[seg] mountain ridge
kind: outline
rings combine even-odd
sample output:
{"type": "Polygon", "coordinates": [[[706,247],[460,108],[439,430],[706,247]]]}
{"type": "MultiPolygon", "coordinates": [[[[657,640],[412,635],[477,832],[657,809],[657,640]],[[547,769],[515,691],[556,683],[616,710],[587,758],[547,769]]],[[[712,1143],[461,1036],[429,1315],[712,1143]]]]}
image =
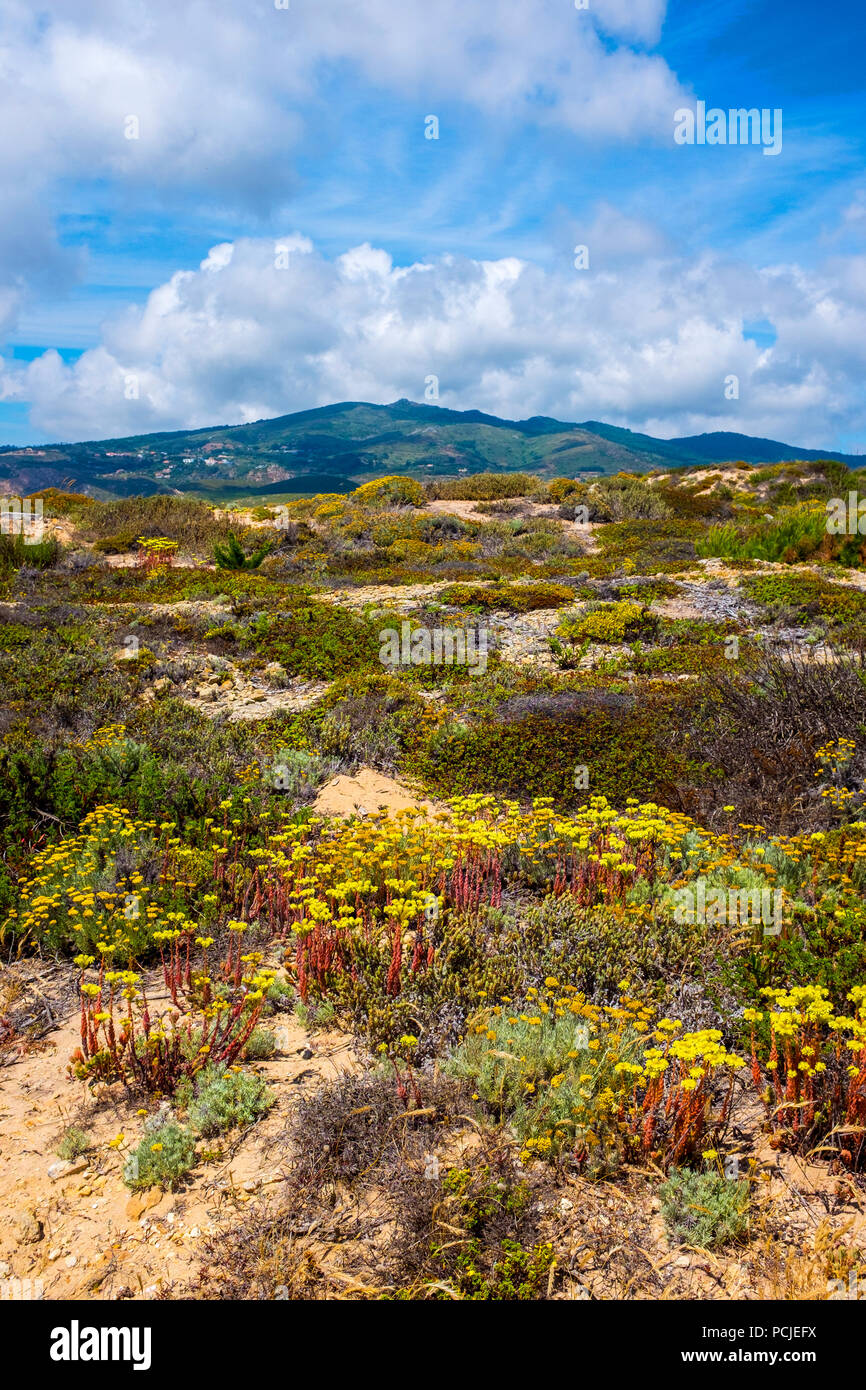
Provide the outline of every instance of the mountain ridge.
{"type": "Polygon", "coordinates": [[[757,465],[799,460],[833,459],[853,467],[863,466],[863,457],[830,450],[804,449],[779,441],[720,431],[666,440],[599,421],[569,422],[542,415],[514,421],[476,410],[462,411],[403,398],[387,405],[348,400],[236,425],[217,425],[29,447],[0,446],[0,486],[12,490],[64,485],[104,496],[194,491],[215,498],[223,496],[348,490],[371,474],[394,473],[430,478],[483,471],[531,471],[550,478],[584,472],[606,473],[715,465],[742,460],[757,465]]]}

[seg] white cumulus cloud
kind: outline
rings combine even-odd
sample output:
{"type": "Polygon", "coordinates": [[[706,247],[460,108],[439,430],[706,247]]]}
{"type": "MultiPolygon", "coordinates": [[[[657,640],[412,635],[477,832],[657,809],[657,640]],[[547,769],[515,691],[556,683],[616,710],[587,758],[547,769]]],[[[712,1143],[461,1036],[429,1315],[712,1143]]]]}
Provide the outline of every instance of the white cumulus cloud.
{"type": "Polygon", "coordinates": [[[80,439],[257,419],[347,399],[387,402],[404,396],[422,400],[427,377],[438,376],[441,405],[520,418],[542,413],[568,420],[601,419],[664,435],[723,429],[781,438],[808,447],[830,447],[837,435],[866,430],[866,408],[859,385],[866,362],[866,257],[837,258],[814,273],[792,265],[756,269],[707,255],[690,263],[675,262],[651,233],[601,207],[597,225],[614,228],[617,253],[612,268],[552,272],[513,257],[490,261],[448,256],[396,267],[387,251],[364,243],[328,260],[303,235],[215,245],[198,269],[180,272],[105,327],[101,344],[69,366],[53,351],[26,365],[7,363],[0,377],[0,392],[9,399],[30,399],[34,426],[56,439],[80,439]],[[777,335],[773,347],[760,347],[744,334],[755,321],[769,321],[777,335]],[[739,398],[726,400],[725,383],[732,374],[739,380],[739,398]]]}

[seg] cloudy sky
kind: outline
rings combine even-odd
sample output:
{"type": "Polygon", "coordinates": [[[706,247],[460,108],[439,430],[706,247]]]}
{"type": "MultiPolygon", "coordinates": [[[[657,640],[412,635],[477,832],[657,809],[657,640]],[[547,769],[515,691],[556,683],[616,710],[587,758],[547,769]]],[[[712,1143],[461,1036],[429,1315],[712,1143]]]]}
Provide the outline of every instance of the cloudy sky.
{"type": "Polygon", "coordinates": [[[438,378],[440,404],[519,418],[542,413],[574,421],[598,419],[665,436],[728,428],[808,446],[866,452],[866,95],[861,73],[866,21],[862,7],[821,7],[803,0],[591,0],[580,10],[573,0],[43,0],[0,0],[0,354],[0,443],[74,440],[260,418],[341,400],[423,399],[426,379],[438,378]],[[769,156],[760,145],[677,144],[675,111],[706,107],[782,110],[782,151],[769,156]]]}

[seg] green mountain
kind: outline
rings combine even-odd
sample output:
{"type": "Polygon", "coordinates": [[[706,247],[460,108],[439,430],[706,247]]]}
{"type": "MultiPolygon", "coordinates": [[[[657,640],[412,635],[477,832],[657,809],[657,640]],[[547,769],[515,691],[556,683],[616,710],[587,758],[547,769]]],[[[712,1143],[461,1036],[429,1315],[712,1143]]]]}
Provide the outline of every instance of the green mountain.
{"type": "Polygon", "coordinates": [[[0,449],[0,486],[7,491],[35,490],[49,485],[88,490],[96,496],[191,492],[221,500],[299,493],[346,491],[373,474],[404,473],[422,479],[482,471],[530,471],[550,478],[584,472],[642,471],[739,460],[762,465],[792,458],[811,460],[829,457],[859,468],[862,457],[801,448],[738,434],[714,433],[667,441],[591,420],[578,425],[540,416],[515,422],[473,411],[456,411],[403,399],[389,405],[346,402],[246,424],[157,433],[73,444],[0,449]]]}

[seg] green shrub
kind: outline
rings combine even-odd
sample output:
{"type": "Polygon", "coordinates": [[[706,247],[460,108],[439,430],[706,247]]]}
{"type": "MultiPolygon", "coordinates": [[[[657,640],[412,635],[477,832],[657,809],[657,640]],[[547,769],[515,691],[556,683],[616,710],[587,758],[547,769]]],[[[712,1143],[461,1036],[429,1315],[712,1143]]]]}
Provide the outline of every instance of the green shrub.
{"type": "MultiPolygon", "coordinates": [[[[125,813],[116,811],[111,815],[95,812],[82,823],[81,834],[61,840],[32,861],[31,877],[21,881],[19,907],[2,926],[3,935],[35,936],[38,945],[52,951],[92,951],[103,938],[119,894],[136,900],[131,878],[139,882],[154,848],[151,829],[128,823],[125,813]],[[84,916],[79,911],[80,900],[85,896],[95,904],[84,916]]],[[[127,929],[132,949],[144,953],[151,944],[149,920],[145,912],[136,910],[136,916],[129,920],[127,929]]]]}
{"type": "Polygon", "coordinates": [[[326,680],[345,674],[361,666],[379,665],[380,644],[377,626],[334,604],[301,598],[277,613],[262,613],[247,627],[236,630],[242,643],[252,648],[259,660],[279,663],[290,676],[326,680]]]}
{"type": "Polygon", "coordinates": [[[66,1129],[55,1151],[60,1158],[69,1161],[76,1159],[88,1151],[93,1145],[91,1134],[73,1125],[66,1129]]]}
{"type": "Polygon", "coordinates": [[[673,1172],[659,1190],[665,1224],[671,1237],[681,1242],[704,1249],[722,1246],[742,1239],[748,1231],[749,1183],[741,1181],[730,1180],[718,1173],[704,1173],[688,1169],[673,1172]]]}
{"type": "Polygon", "coordinates": [[[97,539],[93,547],[97,553],[110,555],[127,553],[135,550],[138,543],[138,535],[133,529],[97,539]]]}
{"type": "Polygon", "coordinates": [[[398,1299],[434,1298],[479,1301],[522,1301],[540,1298],[554,1262],[553,1244],[546,1242],[529,1247],[505,1233],[510,1227],[526,1225],[532,1194],[526,1183],[516,1182],[510,1174],[478,1166],[451,1169],[442,1181],[436,1233],[429,1250],[431,1284],[398,1290],[391,1296],[398,1299]],[[458,1231],[463,1233],[459,1240],[452,1239],[458,1231]],[[442,1286],[442,1279],[448,1279],[447,1288],[442,1286]]]}
{"type": "Polygon", "coordinates": [[[277,1051],[277,1039],[271,1030],[263,1027],[255,1027],[244,1046],[242,1055],[245,1061],[261,1061],[273,1058],[277,1051]]]}
{"type": "Polygon", "coordinates": [[[336,681],[320,700],[297,715],[286,732],[293,743],[305,748],[314,748],[321,757],[336,757],[354,763],[366,763],[390,772],[395,769],[409,742],[418,737],[425,710],[424,701],[410,685],[393,675],[381,673],[381,667],[379,672],[360,671],[336,681]]]}
{"type": "Polygon", "coordinates": [[[806,504],[783,509],[774,520],[757,522],[742,528],[733,522],[711,527],[705,536],[696,540],[695,547],[697,554],[702,557],[753,559],[774,562],[794,563],[811,558],[821,547],[829,551],[830,543],[826,528],[826,514],[823,507],[806,504]]]}
{"type": "Polygon", "coordinates": [[[42,541],[29,543],[24,535],[0,533],[0,577],[8,576],[14,571],[25,567],[39,569],[49,569],[56,565],[61,555],[61,548],[55,538],[49,538],[42,541]]]}
{"type": "Polygon", "coordinates": [[[706,534],[706,524],[700,520],[678,517],[658,520],[635,520],[612,523],[598,527],[594,534],[601,547],[602,555],[588,557],[583,567],[594,573],[610,573],[610,568],[597,568],[601,564],[614,562],[627,574],[647,574],[672,573],[689,568],[694,562],[696,540],[706,534]]]}
{"type": "Polygon", "coordinates": [[[306,1004],[298,998],[294,1006],[294,1012],[298,1020],[305,1029],[312,1030],[319,1028],[327,1028],[333,1024],[336,1018],[336,1011],[333,1005],[327,1000],[320,1002],[306,1004]]]}
{"type": "Polygon", "coordinates": [[[276,1098],[261,1077],[236,1070],[227,1070],[224,1065],[210,1064],[198,1073],[192,1082],[183,1083],[177,1092],[178,1103],[188,1108],[188,1123],[193,1132],[204,1137],[214,1136],[236,1127],[247,1127],[269,1110],[276,1098]]]}
{"type": "MultiPolygon", "coordinates": [[[[683,979],[705,980],[713,968],[713,949],[708,928],[702,923],[677,922],[671,914],[659,913],[643,916],[637,931],[632,916],[613,913],[606,908],[581,908],[572,895],[550,895],[520,911],[516,922],[515,943],[511,948],[525,966],[528,977],[535,981],[550,976],[568,979],[593,1000],[615,998],[619,982],[628,977],[662,1011],[680,1010],[676,990],[683,979]]],[[[630,894],[637,900],[637,889],[630,894]]]]}
{"type": "Polygon", "coordinates": [[[218,569],[225,570],[255,570],[273,549],[273,542],[269,541],[247,553],[234,532],[230,532],[225,542],[215,544],[213,550],[214,559],[218,569]]]}
{"type": "MultiPolygon", "coordinates": [[[[720,976],[740,1004],[761,1009],[767,1005],[761,989],[815,984],[827,988],[836,1009],[843,1015],[849,1007],[847,994],[866,978],[866,938],[861,901],[842,898],[831,886],[813,907],[795,894],[789,910],[793,919],[778,936],[764,937],[732,956],[726,953],[719,963],[720,976]]],[[[862,894],[864,885],[859,884],[855,892],[862,894]]]]}
{"type": "Polygon", "coordinates": [[[741,588],[750,601],[777,614],[784,614],[792,610],[804,620],[817,619],[832,624],[851,622],[866,616],[866,594],[852,587],[833,584],[817,575],[772,573],[750,576],[741,581],[741,588]]]}
{"type": "Polygon", "coordinates": [[[215,541],[226,539],[232,525],[226,517],[216,518],[211,504],[195,498],[155,495],[148,497],[137,496],[91,505],[82,515],[81,520],[91,540],[130,535],[134,538],[141,536],[148,538],[165,537],[176,541],[187,551],[202,551],[211,547],[215,541]]]}
{"type": "Polygon", "coordinates": [[[195,1140],[191,1132],[166,1115],[159,1115],[145,1122],[143,1139],[126,1159],[123,1170],[123,1182],[134,1191],[157,1186],[173,1190],[196,1164],[195,1140]]]}
{"type": "Polygon", "coordinates": [[[648,582],[643,582],[639,584],[618,584],[617,589],[617,597],[631,600],[644,604],[660,599],[675,597],[680,591],[678,584],[671,580],[659,579],[648,582]]]}
{"type": "Polygon", "coordinates": [[[556,628],[557,636],[572,642],[590,641],[615,644],[650,637],[657,630],[658,620],[642,603],[625,599],[607,603],[595,603],[587,605],[582,611],[567,614],[556,628]]]}
{"type": "MultiPolygon", "coordinates": [[[[667,733],[671,730],[674,707],[648,696],[634,708],[626,697],[612,698],[607,705],[589,700],[558,713],[555,699],[550,708],[524,714],[504,712],[499,718],[484,717],[470,724],[454,719],[417,732],[417,742],[407,752],[406,769],[419,776],[430,790],[447,797],[482,792],[521,798],[551,796],[557,805],[580,802],[594,794],[605,795],[615,804],[630,796],[670,803],[678,780],[686,770],[682,753],[666,747],[667,733]],[[575,775],[579,766],[588,768],[588,787],[582,789],[575,775]]],[[[678,711],[684,714],[687,708],[680,693],[678,711]]]]}
{"type": "Polygon", "coordinates": [[[573,503],[583,498],[587,492],[586,484],[573,478],[562,477],[552,480],[548,487],[547,496],[549,501],[560,505],[568,499],[573,503]]]}
{"type": "Polygon", "coordinates": [[[267,992],[266,997],[265,1014],[292,1009],[296,995],[295,987],[286,980],[276,976],[267,992]]]}
{"type": "Polygon", "coordinates": [[[272,781],[275,789],[293,799],[303,798],[314,793],[317,787],[335,773],[339,765],[338,759],[322,757],[298,749],[282,748],[275,751],[270,758],[265,773],[272,781]]]}
{"type": "Polygon", "coordinates": [[[29,494],[31,499],[42,499],[45,513],[49,516],[66,516],[77,517],[96,504],[94,499],[84,494],[68,492],[54,487],[48,487],[29,494]]]}
{"type": "Polygon", "coordinates": [[[588,490],[587,499],[591,519],[612,522],[665,519],[670,517],[672,511],[658,491],[633,475],[621,474],[593,482],[588,490]]]}
{"type": "Polygon", "coordinates": [[[575,596],[574,590],[565,585],[549,584],[519,584],[499,583],[490,585],[479,585],[457,584],[442,590],[438,596],[439,601],[447,605],[488,610],[502,610],[514,613],[523,613],[540,609],[557,608],[572,602],[575,596]]]}
{"type": "Polygon", "coordinates": [[[619,1120],[631,1084],[629,1068],[641,1065],[646,1038],[628,1022],[620,1022],[615,1032],[597,1026],[598,1011],[586,1006],[582,995],[556,989],[531,990],[523,1011],[513,1005],[486,1011],[445,1065],[448,1073],[466,1081],[498,1117],[509,1119],[524,1145],[524,1155],[553,1156],[568,1148],[594,1175],[615,1171],[628,1153],[619,1120]]]}
{"type": "Polygon", "coordinates": [[[726,659],[723,639],[718,636],[715,645],[704,642],[684,643],[652,650],[636,651],[627,661],[628,666],[638,675],[652,676],[666,674],[700,674],[714,670],[723,669],[726,659]]]}
{"type": "Polygon", "coordinates": [[[432,481],[427,484],[427,494],[430,498],[450,500],[471,500],[484,501],[527,496],[539,490],[539,481],[531,475],[524,473],[503,473],[481,472],[465,478],[432,481]]]}
{"type": "Polygon", "coordinates": [[[421,507],[425,505],[426,495],[423,485],[415,479],[393,475],[369,481],[359,486],[351,495],[360,504],[370,506],[402,506],[421,507]]]}

